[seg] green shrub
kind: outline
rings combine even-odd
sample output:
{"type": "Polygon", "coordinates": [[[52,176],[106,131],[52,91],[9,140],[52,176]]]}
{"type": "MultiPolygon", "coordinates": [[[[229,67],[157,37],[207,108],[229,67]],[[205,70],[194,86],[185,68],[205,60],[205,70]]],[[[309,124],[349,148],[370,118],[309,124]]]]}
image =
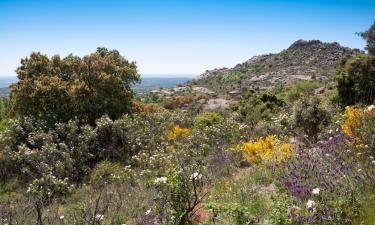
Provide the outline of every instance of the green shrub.
{"type": "Polygon", "coordinates": [[[306,136],[307,135],[314,143],[316,141],[319,134],[325,126],[329,125],[330,119],[330,114],[327,110],[322,107],[320,103],[320,99],[316,98],[312,98],[304,97],[296,103],[294,107],[293,120],[294,126],[298,129],[302,130],[306,136]]]}
{"type": "Polygon", "coordinates": [[[194,122],[195,124],[195,126],[206,126],[208,127],[213,125],[217,123],[222,121],[223,119],[223,117],[219,114],[215,112],[207,112],[202,114],[201,114],[196,117],[194,122]]]}
{"type": "Polygon", "coordinates": [[[307,81],[305,82],[301,82],[293,84],[285,89],[287,90],[285,91],[284,91],[280,94],[286,99],[289,101],[294,101],[301,97],[301,96],[310,94],[316,89],[322,85],[319,82],[315,81],[307,81]]]}
{"type": "Polygon", "coordinates": [[[243,119],[253,125],[257,125],[255,124],[262,119],[266,120],[270,120],[274,113],[278,112],[285,103],[282,99],[279,98],[275,95],[271,93],[265,92],[261,93],[257,93],[253,90],[249,90],[245,97],[240,101],[239,106],[239,111],[243,119]]]}
{"type": "Polygon", "coordinates": [[[128,167],[123,166],[119,163],[106,161],[103,161],[97,165],[91,174],[90,179],[90,183],[96,186],[97,185],[101,185],[124,181],[129,177],[128,171],[128,167]]]}
{"type": "Polygon", "coordinates": [[[359,54],[354,57],[348,60],[342,64],[338,72],[338,92],[341,104],[345,106],[355,104],[355,103],[370,104],[374,102],[375,96],[375,56],[363,54],[359,54]]]}

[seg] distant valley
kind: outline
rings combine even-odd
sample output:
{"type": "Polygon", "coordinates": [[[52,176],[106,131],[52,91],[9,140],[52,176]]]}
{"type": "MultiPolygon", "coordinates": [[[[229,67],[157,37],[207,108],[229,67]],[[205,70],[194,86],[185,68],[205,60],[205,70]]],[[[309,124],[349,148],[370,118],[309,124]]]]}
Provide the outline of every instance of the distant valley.
{"type": "MultiPolygon", "coordinates": [[[[138,95],[142,95],[147,93],[153,90],[157,90],[161,88],[171,88],[183,83],[184,83],[192,79],[192,77],[172,77],[170,74],[167,78],[167,76],[160,75],[160,77],[155,76],[151,77],[144,77],[142,78],[142,82],[133,86],[133,88],[134,92],[138,95]]],[[[17,82],[17,78],[13,76],[8,76],[4,77],[0,77],[0,96],[3,97],[8,96],[10,92],[10,88],[9,87],[12,83],[17,82]]]]}

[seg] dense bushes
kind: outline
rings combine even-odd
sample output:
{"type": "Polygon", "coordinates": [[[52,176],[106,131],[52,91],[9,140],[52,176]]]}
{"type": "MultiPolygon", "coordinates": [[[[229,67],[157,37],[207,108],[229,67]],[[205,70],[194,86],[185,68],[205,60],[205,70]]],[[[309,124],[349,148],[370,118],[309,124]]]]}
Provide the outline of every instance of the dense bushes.
{"type": "Polygon", "coordinates": [[[330,115],[328,111],[322,107],[318,98],[310,98],[304,97],[299,101],[297,102],[294,108],[294,115],[293,113],[294,125],[295,127],[302,130],[312,141],[316,141],[319,134],[322,130],[330,121],[330,115]]]}
{"type": "Polygon", "coordinates": [[[220,122],[223,120],[223,117],[219,114],[215,112],[208,112],[197,116],[195,119],[195,126],[201,126],[205,127],[206,126],[208,127],[220,122]]]}
{"type": "Polygon", "coordinates": [[[180,108],[188,104],[193,102],[196,98],[196,97],[189,95],[185,96],[179,96],[171,98],[168,98],[164,99],[163,104],[162,102],[163,107],[170,110],[180,108]]]}
{"type": "Polygon", "coordinates": [[[282,143],[273,135],[269,135],[263,139],[262,137],[256,141],[251,141],[242,143],[239,147],[243,150],[246,158],[249,162],[257,164],[261,163],[272,162],[281,162],[287,160],[291,156],[293,152],[293,148],[290,144],[286,143],[282,143]]]}
{"type": "Polygon", "coordinates": [[[233,106],[234,109],[238,109],[240,113],[243,120],[253,125],[262,119],[269,120],[272,116],[273,113],[277,113],[282,106],[285,105],[285,102],[274,94],[265,92],[261,93],[258,93],[253,90],[250,90],[239,103],[237,106],[233,106]]]}
{"type": "Polygon", "coordinates": [[[338,73],[338,91],[341,103],[345,106],[357,103],[367,104],[372,103],[375,99],[375,56],[371,55],[359,54],[343,63],[338,73]]]}
{"type": "Polygon", "coordinates": [[[62,59],[57,55],[50,58],[40,53],[32,53],[29,58],[22,59],[20,67],[16,70],[19,80],[16,84],[12,85],[11,97],[14,102],[14,109],[20,116],[33,116],[38,119],[46,121],[49,126],[53,125],[57,122],[66,122],[71,119],[75,119],[92,124],[94,124],[95,120],[105,114],[108,114],[110,118],[115,119],[119,117],[124,113],[128,113],[132,111],[131,104],[133,93],[130,86],[140,80],[135,63],[129,62],[115,50],[110,51],[104,48],[98,48],[96,52],[82,58],[76,56],[70,55],[62,59]]]}
{"type": "Polygon", "coordinates": [[[93,128],[87,126],[79,127],[76,122],[72,121],[66,124],[57,124],[55,130],[48,129],[45,124],[28,117],[24,119],[13,123],[6,131],[2,133],[1,144],[5,158],[4,160],[9,164],[7,176],[17,175],[22,177],[23,182],[28,182],[32,179],[41,179],[47,176],[52,176],[62,180],[66,178],[72,181],[77,181],[83,178],[83,175],[88,174],[90,167],[99,159],[96,142],[97,138],[93,128]]]}

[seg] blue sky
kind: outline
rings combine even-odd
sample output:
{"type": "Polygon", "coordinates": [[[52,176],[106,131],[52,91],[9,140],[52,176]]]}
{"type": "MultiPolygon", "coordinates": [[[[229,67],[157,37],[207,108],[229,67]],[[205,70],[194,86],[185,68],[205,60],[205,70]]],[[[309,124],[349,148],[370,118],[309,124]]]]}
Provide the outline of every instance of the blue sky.
{"type": "Polygon", "coordinates": [[[354,32],[366,30],[375,19],[375,0],[302,0],[298,1],[264,0],[149,0],[105,0],[99,1],[91,0],[49,0],[20,1],[14,0],[0,0],[0,76],[15,75],[14,71],[19,64],[21,58],[27,56],[33,51],[39,51],[49,55],[58,54],[64,56],[70,53],[81,56],[95,51],[96,47],[102,46],[111,49],[117,49],[129,60],[136,61],[140,72],[144,74],[199,74],[208,69],[233,66],[248,59],[254,55],[279,52],[298,39],[319,39],[326,42],[336,41],[345,46],[363,49],[365,44],[354,32]]]}

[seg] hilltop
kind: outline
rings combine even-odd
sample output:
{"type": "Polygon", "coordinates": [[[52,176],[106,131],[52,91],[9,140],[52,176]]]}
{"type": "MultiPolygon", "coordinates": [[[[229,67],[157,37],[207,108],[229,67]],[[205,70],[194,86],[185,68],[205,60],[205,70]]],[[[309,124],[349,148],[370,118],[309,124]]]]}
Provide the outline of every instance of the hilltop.
{"type": "Polygon", "coordinates": [[[325,43],[318,40],[304,41],[306,40],[298,40],[285,50],[281,51],[280,53],[255,56],[245,62],[238,64],[232,68],[225,68],[209,70],[198,77],[193,84],[206,87],[220,93],[224,93],[234,91],[243,87],[251,87],[259,89],[270,89],[276,86],[289,84],[298,81],[316,80],[321,81],[327,81],[333,78],[335,74],[340,62],[343,57],[349,57],[361,51],[342,46],[336,42],[332,43],[325,43]]]}

